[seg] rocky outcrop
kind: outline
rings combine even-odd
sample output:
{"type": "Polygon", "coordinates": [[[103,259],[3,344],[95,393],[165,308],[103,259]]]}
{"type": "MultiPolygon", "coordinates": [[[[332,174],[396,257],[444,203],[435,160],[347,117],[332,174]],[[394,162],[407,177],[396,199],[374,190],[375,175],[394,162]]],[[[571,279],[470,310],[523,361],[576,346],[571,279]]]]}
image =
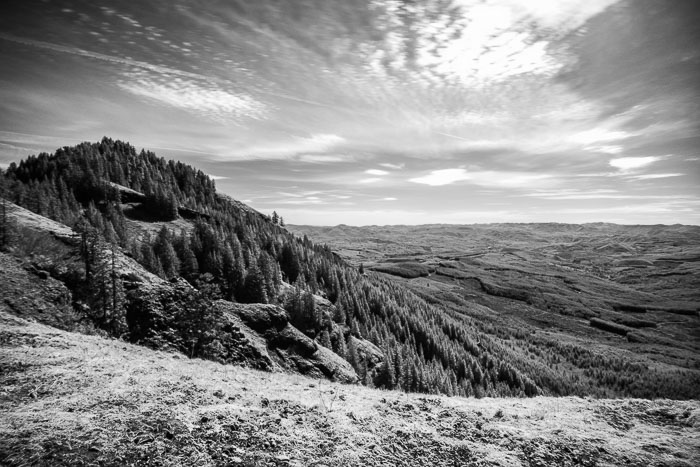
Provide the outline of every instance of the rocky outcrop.
{"type": "Polygon", "coordinates": [[[274,305],[262,304],[244,304],[221,301],[220,305],[237,315],[249,326],[253,329],[259,332],[264,332],[271,329],[275,329],[280,330],[286,326],[289,320],[287,313],[284,309],[274,305]]]}
{"type": "Polygon", "coordinates": [[[360,339],[354,336],[350,336],[348,339],[348,345],[354,345],[358,355],[363,362],[367,362],[367,367],[370,372],[378,368],[384,360],[384,354],[378,347],[368,340],[360,339]]]}
{"type": "MultiPolygon", "coordinates": [[[[226,314],[239,318],[246,326],[248,340],[265,344],[267,355],[280,367],[313,377],[324,378],[345,383],[353,383],[358,382],[358,377],[350,364],[330,350],[317,343],[291,324],[286,311],[278,306],[266,304],[242,304],[219,300],[213,304],[226,314]]],[[[240,329],[246,334],[246,329],[240,329]]]]}

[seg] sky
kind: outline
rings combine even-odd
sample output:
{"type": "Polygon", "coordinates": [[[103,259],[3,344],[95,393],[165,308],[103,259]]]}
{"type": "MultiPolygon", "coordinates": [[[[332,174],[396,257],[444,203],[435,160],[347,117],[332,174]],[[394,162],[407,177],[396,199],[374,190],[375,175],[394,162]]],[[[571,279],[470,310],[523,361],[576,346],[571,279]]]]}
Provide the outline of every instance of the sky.
{"type": "Polygon", "coordinates": [[[109,136],[198,167],[216,180],[217,189],[267,214],[277,211],[290,224],[337,225],[522,222],[611,222],[627,224],[700,224],[700,4],[695,0],[229,0],[52,1],[2,0],[0,20],[0,167],[40,152],[109,136]]]}

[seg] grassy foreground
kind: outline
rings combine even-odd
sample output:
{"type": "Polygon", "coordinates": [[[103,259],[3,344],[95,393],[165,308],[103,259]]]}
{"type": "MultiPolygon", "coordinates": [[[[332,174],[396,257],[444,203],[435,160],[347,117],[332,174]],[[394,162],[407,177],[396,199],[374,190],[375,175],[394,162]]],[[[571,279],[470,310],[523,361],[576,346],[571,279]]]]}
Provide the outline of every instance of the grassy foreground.
{"type": "Polygon", "coordinates": [[[267,373],[154,351],[115,340],[72,333],[18,318],[6,312],[0,302],[0,465],[293,465],[297,466],[392,465],[501,465],[505,466],[576,465],[700,465],[700,405],[699,401],[591,400],[578,398],[470,399],[405,394],[318,381],[295,375],[267,373]]]}

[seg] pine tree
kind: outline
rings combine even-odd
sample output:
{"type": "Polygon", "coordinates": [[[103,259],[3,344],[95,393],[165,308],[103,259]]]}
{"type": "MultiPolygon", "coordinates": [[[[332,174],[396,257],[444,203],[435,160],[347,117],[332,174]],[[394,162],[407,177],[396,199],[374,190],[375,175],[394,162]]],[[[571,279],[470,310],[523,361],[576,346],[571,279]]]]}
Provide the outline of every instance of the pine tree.
{"type": "Polygon", "coordinates": [[[167,216],[168,220],[174,220],[178,218],[179,212],[179,204],[176,197],[174,193],[171,192],[168,198],[167,207],[167,216]]]}
{"type": "Polygon", "coordinates": [[[356,344],[356,339],[351,336],[350,337],[347,342],[347,361],[351,364],[361,378],[362,377],[361,372],[363,368],[358,355],[356,344]]]}
{"type": "Polygon", "coordinates": [[[265,284],[265,280],[257,266],[258,265],[253,265],[247,272],[245,278],[242,295],[242,301],[245,303],[268,303],[268,298],[265,284]]]}
{"type": "Polygon", "coordinates": [[[9,214],[9,191],[8,186],[9,184],[4,173],[0,168],[0,251],[4,251],[10,245],[13,234],[13,224],[10,219],[9,214]]]}
{"type": "Polygon", "coordinates": [[[93,268],[96,260],[99,237],[96,229],[87,222],[85,218],[80,218],[74,229],[81,235],[80,249],[80,253],[85,269],[85,280],[89,283],[92,277],[93,268]]]}
{"type": "Polygon", "coordinates": [[[348,350],[344,334],[341,329],[337,335],[333,349],[336,354],[345,359],[347,358],[348,350]]]}
{"type": "Polygon", "coordinates": [[[294,283],[301,272],[301,266],[298,257],[291,244],[285,243],[281,252],[281,256],[279,261],[281,270],[286,276],[290,283],[294,283]]]}
{"type": "Polygon", "coordinates": [[[120,335],[127,331],[125,308],[126,298],[122,280],[118,272],[116,236],[111,228],[107,233],[107,242],[98,244],[94,272],[90,281],[92,293],[90,299],[92,312],[99,326],[114,335],[120,335]]]}
{"type": "Polygon", "coordinates": [[[327,329],[323,329],[320,334],[319,340],[319,344],[326,348],[331,349],[332,345],[329,333],[327,329]]]}
{"type": "Polygon", "coordinates": [[[197,262],[197,258],[192,250],[189,238],[184,230],[183,230],[174,245],[174,247],[180,262],[180,270],[178,274],[188,280],[194,280],[199,271],[199,267],[197,262]]]}
{"type": "Polygon", "coordinates": [[[344,308],[343,303],[339,302],[335,304],[335,308],[333,316],[333,321],[339,324],[345,324],[346,320],[346,316],[344,308]]]}
{"type": "Polygon", "coordinates": [[[147,238],[141,245],[140,254],[141,252],[142,263],[147,270],[156,275],[160,277],[164,277],[165,276],[160,260],[154,252],[153,248],[147,238]]]}
{"type": "Polygon", "coordinates": [[[363,381],[362,381],[365,386],[372,387],[374,386],[373,376],[372,373],[369,368],[369,364],[367,359],[365,358],[363,362],[363,369],[362,373],[363,377],[363,381]]]}
{"type": "Polygon", "coordinates": [[[153,245],[153,251],[159,260],[164,274],[166,278],[170,279],[178,276],[180,267],[180,263],[171,242],[171,233],[164,225],[160,230],[153,245]]]}
{"type": "Polygon", "coordinates": [[[394,364],[391,358],[391,350],[387,348],[384,352],[385,359],[382,365],[375,381],[375,385],[379,387],[384,387],[388,389],[392,389],[396,386],[396,381],[394,371],[394,364]]]}
{"type": "Polygon", "coordinates": [[[257,262],[258,269],[260,272],[263,278],[268,299],[277,295],[277,285],[273,268],[271,263],[272,261],[268,254],[263,250],[258,257],[257,262]]]}

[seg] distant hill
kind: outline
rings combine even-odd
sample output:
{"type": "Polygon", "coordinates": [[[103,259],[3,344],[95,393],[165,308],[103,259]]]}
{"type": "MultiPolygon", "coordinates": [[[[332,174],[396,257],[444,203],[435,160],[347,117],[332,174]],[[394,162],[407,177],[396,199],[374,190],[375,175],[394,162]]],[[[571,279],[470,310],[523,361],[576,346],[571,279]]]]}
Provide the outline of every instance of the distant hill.
{"type": "MultiPolygon", "coordinates": [[[[168,161],[123,142],[104,138],[101,142],[62,148],[51,154],[40,154],[10,165],[0,178],[4,193],[1,244],[40,289],[44,277],[63,285],[68,294],[69,311],[75,318],[74,329],[105,334],[158,349],[175,350],[185,355],[275,371],[292,371],[342,381],[358,381],[370,386],[416,392],[471,396],[585,395],[688,398],[697,396],[698,370],[686,366],[645,364],[630,354],[611,355],[601,348],[590,348],[584,340],[562,343],[517,327],[501,326],[489,304],[461,301],[458,289],[442,288],[439,295],[421,290],[390,276],[345,261],[327,246],[305,235],[295,236],[276,219],[216,192],[215,183],[199,170],[178,162],[168,161]],[[57,224],[72,234],[59,236],[40,226],[57,224]],[[34,214],[23,216],[9,201],[34,214]]],[[[400,254],[383,269],[422,278],[434,275],[437,268],[400,260],[400,254]]],[[[504,287],[497,279],[479,278],[475,286],[492,290],[492,295],[527,302],[527,292],[504,287]]],[[[390,241],[373,247],[380,253],[389,253],[390,241]]],[[[468,228],[456,233],[455,240],[473,235],[468,228]]],[[[511,235],[494,228],[494,238],[511,235]]],[[[439,237],[440,226],[433,227],[439,237]]]]}

